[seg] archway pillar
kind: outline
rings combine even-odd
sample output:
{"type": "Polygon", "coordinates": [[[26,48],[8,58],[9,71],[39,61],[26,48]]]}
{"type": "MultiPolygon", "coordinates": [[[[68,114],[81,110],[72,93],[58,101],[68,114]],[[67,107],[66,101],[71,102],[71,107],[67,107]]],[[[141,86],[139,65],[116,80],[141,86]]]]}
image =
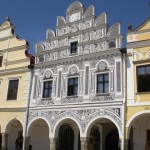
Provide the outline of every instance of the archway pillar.
{"type": "Polygon", "coordinates": [[[2,150],[7,150],[7,140],[8,134],[6,133],[1,133],[2,137],[2,150]]]}
{"type": "Polygon", "coordinates": [[[129,140],[127,139],[125,139],[124,144],[124,150],[128,150],[128,144],[129,140]]]}
{"type": "Polygon", "coordinates": [[[50,137],[50,150],[56,150],[56,146],[57,138],[54,137],[50,137]]]}
{"type": "Polygon", "coordinates": [[[29,150],[29,147],[30,139],[32,137],[28,136],[27,136],[25,140],[25,150],[29,150]]]}
{"type": "Polygon", "coordinates": [[[81,145],[81,150],[88,150],[88,146],[89,138],[87,137],[80,137],[81,145]]]}

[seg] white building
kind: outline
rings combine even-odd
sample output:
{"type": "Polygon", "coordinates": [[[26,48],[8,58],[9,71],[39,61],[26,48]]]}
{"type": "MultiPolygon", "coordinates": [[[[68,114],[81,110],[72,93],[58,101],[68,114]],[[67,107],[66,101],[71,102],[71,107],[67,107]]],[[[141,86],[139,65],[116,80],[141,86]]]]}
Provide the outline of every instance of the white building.
{"type": "Polygon", "coordinates": [[[122,44],[122,36],[120,33],[120,23],[116,23],[110,27],[107,25],[107,14],[104,12],[96,18],[94,14],[94,6],[92,5],[87,9],[79,2],[74,2],[67,9],[65,18],[61,16],[57,17],[57,21],[56,32],[48,28],[45,41],[37,44],[36,49],[36,56],[35,73],[33,81],[30,103],[27,129],[26,148],[30,147],[33,150],[84,150],[116,150],[119,146],[121,150],[124,149],[124,94],[125,67],[124,62],[124,52],[121,48],[122,44]]]}

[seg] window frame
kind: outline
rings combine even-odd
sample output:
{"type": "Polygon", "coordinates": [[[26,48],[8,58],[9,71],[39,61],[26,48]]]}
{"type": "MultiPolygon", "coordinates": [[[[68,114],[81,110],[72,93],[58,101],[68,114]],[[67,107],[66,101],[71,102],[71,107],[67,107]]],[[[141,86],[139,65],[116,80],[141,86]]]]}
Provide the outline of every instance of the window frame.
{"type": "Polygon", "coordinates": [[[12,78],[8,79],[7,89],[6,98],[7,101],[14,101],[18,100],[19,86],[20,81],[19,78],[12,78]],[[18,89],[17,90],[16,99],[8,99],[8,95],[9,89],[10,81],[14,81],[12,80],[18,80],[18,89]]]}
{"type": "Polygon", "coordinates": [[[0,55],[0,57],[2,57],[1,61],[0,62],[0,67],[4,66],[3,65],[3,55],[0,55]]]}
{"type": "Polygon", "coordinates": [[[137,82],[136,87],[137,93],[150,93],[150,89],[149,91],[139,91],[139,86],[138,77],[140,76],[144,76],[142,75],[138,75],[138,68],[143,67],[145,68],[145,70],[144,68],[145,72],[144,77],[146,75],[150,75],[150,73],[148,74],[146,74],[146,67],[146,66],[150,66],[150,64],[143,64],[145,65],[140,65],[136,66],[136,84],[137,82]]]}
{"type": "Polygon", "coordinates": [[[108,71],[104,71],[100,72],[96,72],[95,75],[95,94],[101,96],[105,95],[109,95],[110,93],[110,72],[108,71]],[[108,74],[108,80],[109,78],[108,85],[108,93],[98,93],[97,90],[97,84],[98,86],[97,81],[97,76],[102,74],[108,74]]]}
{"type": "Polygon", "coordinates": [[[78,53],[78,44],[79,44],[78,40],[74,41],[71,41],[70,44],[70,55],[77,55],[78,53]],[[77,43],[76,53],[72,53],[72,49],[71,48],[73,43],[77,43]]]}
{"type": "Polygon", "coordinates": [[[41,98],[44,99],[48,99],[52,98],[53,88],[53,79],[43,79],[42,86],[42,91],[41,98]],[[51,96],[49,97],[43,97],[44,91],[44,82],[47,82],[50,81],[52,82],[52,89],[51,96]]]}
{"type": "Polygon", "coordinates": [[[74,75],[76,76],[68,76],[67,79],[67,85],[66,88],[67,86],[66,93],[67,97],[77,97],[79,94],[79,75],[74,75]],[[72,78],[77,78],[78,80],[78,84],[77,95],[68,95],[68,90],[69,86],[68,88],[69,79],[71,79],[72,78]]]}

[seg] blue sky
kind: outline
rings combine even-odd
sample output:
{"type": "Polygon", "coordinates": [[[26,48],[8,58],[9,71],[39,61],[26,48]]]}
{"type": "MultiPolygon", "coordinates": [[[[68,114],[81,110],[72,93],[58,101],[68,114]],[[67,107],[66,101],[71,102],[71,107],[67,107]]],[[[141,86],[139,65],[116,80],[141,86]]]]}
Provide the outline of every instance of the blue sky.
{"type": "MultiPolygon", "coordinates": [[[[46,30],[50,28],[54,30],[55,30],[56,22],[56,17],[59,16],[65,16],[65,13],[68,7],[75,0],[0,0],[0,24],[6,20],[4,19],[8,16],[10,17],[11,21],[15,26],[16,28],[15,33],[20,36],[20,38],[26,39],[29,42],[30,46],[30,53],[34,54],[35,49],[35,45],[37,42],[44,41],[45,39],[46,34],[46,30]]],[[[97,16],[103,12],[106,12],[108,15],[108,24],[111,25],[116,22],[120,21],[121,22],[121,26],[122,34],[124,37],[124,42],[123,46],[125,46],[125,34],[127,30],[128,23],[131,23],[133,27],[134,28],[138,26],[142,23],[149,17],[150,17],[150,5],[149,7],[150,0],[80,0],[85,7],[86,8],[87,8],[91,5],[95,5],[95,15],[97,16]]]]}

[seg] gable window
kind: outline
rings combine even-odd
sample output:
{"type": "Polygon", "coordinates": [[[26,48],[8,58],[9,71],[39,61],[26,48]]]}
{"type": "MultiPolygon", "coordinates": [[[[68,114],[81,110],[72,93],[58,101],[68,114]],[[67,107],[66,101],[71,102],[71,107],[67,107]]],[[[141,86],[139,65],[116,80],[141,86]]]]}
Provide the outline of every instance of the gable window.
{"type": "Polygon", "coordinates": [[[43,98],[46,98],[51,97],[52,89],[52,81],[44,81],[43,88],[43,98]]]}
{"type": "Polygon", "coordinates": [[[109,93],[109,73],[104,73],[106,74],[98,74],[97,77],[97,94],[109,93]]]}
{"type": "Polygon", "coordinates": [[[71,45],[70,53],[73,54],[77,53],[78,43],[79,42],[72,42],[71,45]]]}
{"type": "Polygon", "coordinates": [[[2,67],[3,56],[0,56],[0,67],[2,67]]]}
{"type": "Polygon", "coordinates": [[[77,96],[78,94],[78,77],[74,77],[76,78],[69,78],[68,81],[68,96],[77,96]]]}
{"type": "Polygon", "coordinates": [[[150,65],[144,65],[146,66],[141,66],[137,67],[137,91],[140,92],[150,92],[150,85],[149,87],[150,83],[150,65]]]}
{"type": "Polygon", "coordinates": [[[15,79],[17,80],[10,80],[9,82],[8,91],[7,100],[16,100],[17,99],[17,95],[18,89],[19,79],[15,79]]]}

